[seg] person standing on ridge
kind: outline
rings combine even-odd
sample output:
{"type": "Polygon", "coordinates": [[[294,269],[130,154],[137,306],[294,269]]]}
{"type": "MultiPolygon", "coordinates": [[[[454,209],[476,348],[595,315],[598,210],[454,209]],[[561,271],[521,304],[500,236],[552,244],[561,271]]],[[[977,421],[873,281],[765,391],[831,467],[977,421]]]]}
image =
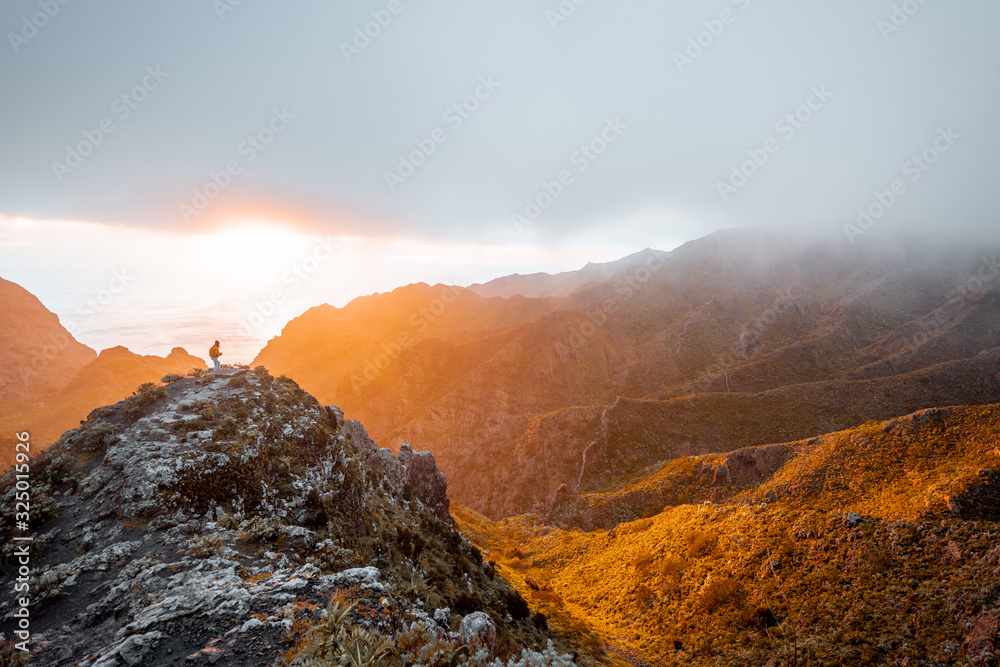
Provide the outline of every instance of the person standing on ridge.
{"type": "Polygon", "coordinates": [[[219,371],[220,367],[219,356],[221,356],[220,343],[217,339],[214,344],[211,348],[209,354],[214,364],[213,371],[219,371]]]}

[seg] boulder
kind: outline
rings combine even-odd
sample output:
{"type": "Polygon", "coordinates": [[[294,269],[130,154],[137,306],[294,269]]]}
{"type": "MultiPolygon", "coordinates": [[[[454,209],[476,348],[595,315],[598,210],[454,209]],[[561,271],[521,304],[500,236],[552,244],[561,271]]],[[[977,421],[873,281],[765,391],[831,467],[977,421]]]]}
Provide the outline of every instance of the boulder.
{"type": "Polygon", "coordinates": [[[491,618],[484,612],[478,611],[464,617],[460,623],[459,630],[460,641],[464,644],[480,643],[488,648],[493,648],[496,642],[496,628],[491,618]]]}

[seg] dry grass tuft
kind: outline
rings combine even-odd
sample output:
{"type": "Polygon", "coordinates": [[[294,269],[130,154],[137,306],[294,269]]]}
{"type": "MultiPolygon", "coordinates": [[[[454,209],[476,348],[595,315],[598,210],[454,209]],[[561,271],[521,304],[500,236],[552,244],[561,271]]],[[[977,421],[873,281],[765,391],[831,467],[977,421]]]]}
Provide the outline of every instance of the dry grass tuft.
{"type": "Polygon", "coordinates": [[[694,530],[685,535],[685,541],[688,547],[688,553],[689,557],[696,558],[710,553],[716,544],[718,537],[715,533],[698,530],[694,530]]]}
{"type": "Polygon", "coordinates": [[[641,608],[645,608],[650,606],[654,599],[653,592],[644,584],[639,586],[635,589],[634,593],[636,604],[641,608]]]}
{"type": "Polygon", "coordinates": [[[687,567],[687,563],[685,559],[672,553],[666,556],[661,565],[661,572],[664,577],[677,577],[685,571],[687,567]]]}
{"type": "Polygon", "coordinates": [[[561,595],[550,588],[547,587],[536,591],[532,591],[531,595],[533,599],[539,601],[554,605],[560,605],[563,603],[563,599],[561,595]]]}
{"type": "Polygon", "coordinates": [[[650,568],[653,562],[653,556],[651,552],[647,550],[643,550],[636,554],[631,563],[632,566],[635,570],[637,577],[642,578],[646,577],[649,574],[650,568]]]}
{"type": "Polygon", "coordinates": [[[633,534],[642,532],[648,529],[653,524],[655,519],[651,517],[646,517],[627,524],[623,524],[620,529],[623,534],[633,534]]]}
{"type": "Polygon", "coordinates": [[[699,595],[698,603],[701,609],[707,613],[728,602],[736,596],[739,590],[739,586],[737,582],[731,579],[718,579],[710,582],[704,587],[699,595]]]}

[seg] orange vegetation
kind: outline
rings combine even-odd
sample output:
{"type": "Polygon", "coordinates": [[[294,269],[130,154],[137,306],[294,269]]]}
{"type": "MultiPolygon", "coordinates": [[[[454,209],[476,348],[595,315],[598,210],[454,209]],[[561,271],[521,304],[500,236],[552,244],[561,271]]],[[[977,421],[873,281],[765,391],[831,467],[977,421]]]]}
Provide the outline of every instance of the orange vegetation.
{"type": "Polygon", "coordinates": [[[631,654],[633,664],[670,665],[733,664],[791,664],[792,651],[813,665],[952,664],[965,658],[976,667],[992,664],[988,656],[1000,642],[1000,536],[994,522],[1000,515],[994,471],[1000,470],[1000,405],[930,410],[790,445],[795,453],[773,476],[721,503],[706,502],[668,507],[653,517],[590,532],[549,526],[531,514],[494,523],[461,506],[453,510],[464,532],[499,562],[502,571],[549,620],[556,631],[588,639],[607,649],[609,663],[631,654]],[[529,580],[552,595],[532,590],[529,580]]]}

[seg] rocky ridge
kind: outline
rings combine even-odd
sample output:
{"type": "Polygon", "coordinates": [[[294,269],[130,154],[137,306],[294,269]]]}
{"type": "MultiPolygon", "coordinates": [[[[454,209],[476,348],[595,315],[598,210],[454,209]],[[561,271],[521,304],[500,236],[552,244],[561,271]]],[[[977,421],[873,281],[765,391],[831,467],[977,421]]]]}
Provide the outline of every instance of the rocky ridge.
{"type": "MultiPolygon", "coordinates": [[[[343,420],[338,408],[323,406],[285,377],[276,379],[260,368],[198,377],[166,377],[167,386],[143,385],[129,400],[93,411],[87,420],[31,462],[30,597],[32,664],[86,666],[200,664],[327,664],[309,661],[355,649],[371,652],[371,665],[408,664],[513,665],[574,664],[546,638],[544,617],[531,614],[523,600],[456,529],[448,511],[447,482],[429,453],[403,448],[398,458],[373,443],[360,423],[343,420]]],[[[15,601],[7,597],[0,604],[6,638],[13,638],[15,601]]],[[[12,509],[16,490],[12,470],[0,482],[0,495],[12,509]]],[[[2,529],[7,559],[14,556],[14,523],[5,521],[2,529]]],[[[20,656],[8,642],[0,651],[10,661],[20,656]]],[[[1,585],[12,588],[15,571],[6,570],[1,585]]]]}

